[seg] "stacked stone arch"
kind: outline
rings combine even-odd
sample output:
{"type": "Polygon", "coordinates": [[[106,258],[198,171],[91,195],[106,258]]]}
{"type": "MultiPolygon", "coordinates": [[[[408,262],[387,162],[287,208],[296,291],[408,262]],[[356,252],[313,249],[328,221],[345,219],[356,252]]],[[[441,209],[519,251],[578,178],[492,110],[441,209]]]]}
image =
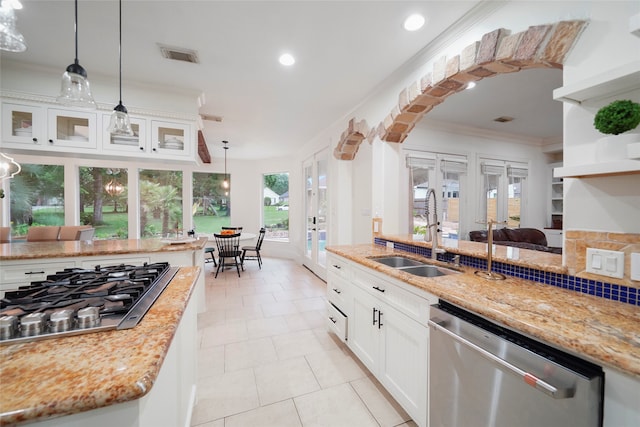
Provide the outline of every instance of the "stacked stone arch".
{"type": "MultiPolygon", "coordinates": [[[[334,156],[339,159],[352,160],[357,152],[358,145],[365,137],[371,141],[375,135],[385,142],[402,143],[422,117],[449,97],[465,89],[468,83],[499,75],[534,68],[562,68],[571,49],[588,23],[583,20],[573,20],[544,25],[531,26],[523,32],[512,34],[507,29],[498,29],[484,35],[481,40],[473,43],[451,58],[442,57],[434,62],[431,72],[400,92],[397,104],[379,125],[361,138],[355,147],[353,137],[347,145],[345,136],[349,133],[349,129],[343,133],[343,137],[334,151],[334,156]]],[[[353,132],[353,118],[349,126],[353,132]]]]}

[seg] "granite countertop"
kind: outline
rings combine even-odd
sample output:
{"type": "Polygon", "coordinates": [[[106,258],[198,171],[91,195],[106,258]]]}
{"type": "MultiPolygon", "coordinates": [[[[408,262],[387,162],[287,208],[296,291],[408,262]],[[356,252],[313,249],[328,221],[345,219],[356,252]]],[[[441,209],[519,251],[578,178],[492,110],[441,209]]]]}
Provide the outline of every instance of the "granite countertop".
{"type": "MultiPolygon", "coordinates": [[[[501,245],[494,245],[494,251],[492,256],[493,262],[502,262],[518,266],[535,268],[539,270],[562,274],[567,274],[568,268],[562,265],[562,255],[549,252],[545,252],[525,249],[501,245]]],[[[440,247],[451,253],[471,256],[486,259],[487,257],[487,243],[469,241],[445,238],[440,241],[440,247]]],[[[386,235],[378,236],[386,240],[402,243],[414,246],[422,246],[426,248],[431,248],[431,241],[425,242],[423,236],[408,235],[386,235]]]]}
{"type": "Polygon", "coordinates": [[[528,335],[585,358],[597,364],[613,368],[640,379],[640,311],[634,306],[531,281],[507,276],[507,280],[493,281],[474,275],[475,268],[461,267],[462,274],[447,275],[434,278],[423,278],[384,265],[368,258],[377,256],[400,255],[425,261],[425,257],[373,244],[330,246],[328,251],[397,279],[528,335]]]}
{"type": "Polygon", "coordinates": [[[57,258],[87,256],[95,256],[139,253],[168,252],[203,249],[208,242],[207,238],[200,238],[192,242],[184,243],[177,241],[169,242],[169,239],[152,238],[152,239],[95,240],[91,241],[62,241],[40,242],[14,242],[0,244],[0,260],[11,260],[47,258],[57,258]]]}
{"type": "Polygon", "coordinates": [[[82,335],[17,344],[0,346],[0,426],[8,425],[77,413],[141,398],[150,390],[155,381],[196,283],[200,267],[182,267],[138,325],[131,329],[90,333],[82,335]]]}

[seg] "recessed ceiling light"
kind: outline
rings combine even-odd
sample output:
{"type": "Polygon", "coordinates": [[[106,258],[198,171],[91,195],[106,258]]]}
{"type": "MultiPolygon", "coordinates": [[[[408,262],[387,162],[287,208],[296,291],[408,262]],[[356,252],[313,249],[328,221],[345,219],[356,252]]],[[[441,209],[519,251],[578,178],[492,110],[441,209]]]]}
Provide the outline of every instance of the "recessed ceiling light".
{"type": "Polygon", "coordinates": [[[476,85],[476,83],[472,81],[467,84],[465,89],[473,89],[476,85]]]}
{"type": "Polygon", "coordinates": [[[295,63],[295,59],[291,54],[287,53],[280,55],[279,60],[280,64],[284,65],[285,66],[290,66],[294,64],[295,63]]]}
{"type": "Polygon", "coordinates": [[[405,30],[410,31],[415,31],[419,29],[423,26],[425,22],[425,18],[422,15],[418,14],[411,14],[404,22],[404,26],[405,30]]]}

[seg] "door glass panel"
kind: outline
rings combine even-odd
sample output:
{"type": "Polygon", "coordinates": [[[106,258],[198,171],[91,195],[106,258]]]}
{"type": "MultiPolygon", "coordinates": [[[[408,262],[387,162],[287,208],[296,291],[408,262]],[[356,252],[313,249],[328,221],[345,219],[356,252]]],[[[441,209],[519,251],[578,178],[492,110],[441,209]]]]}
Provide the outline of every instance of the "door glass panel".
{"type": "Polygon", "coordinates": [[[18,238],[26,236],[29,226],[49,226],[64,225],[64,167],[60,165],[21,164],[22,171],[10,180],[9,194],[10,200],[10,216],[12,231],[12,236],[18,238]]]}
{"type": "Polygon", "coordinates": [[[318,189],[317,198],[318,208],[316,225],[317,233],[317,263],[323,266],[326,266],[326,254],[327,224],[327,159],[322,159],[317,162],[318,176],[318,189]]]}
{"type": "Polygon", "coordinates": [[[95,229],[95,239],[119,238],[123,239],[128,237],[128,173],[127,169],[89,167],[79,167],[80,179],[80,196],[79,213],[81,225],[92,225],[95,229]]]}
{"type": "Polygon", "coordinates": [[[280,173],[278,174],[267,174],[263,175],[263,223],[266,229],[265,238],[269,240],[289,241],[289,173],[280,173]]]}
{"type": "Polygon", "coordinates": [[[431,169],[419,166],[410,166],[410,176],[412,188],[412,202],[413,234],[418,234],[425,235],[427,222],[425,213],[426,211],[425,207],[427,190],[430,186],[430,170],[431,169]]]}
{"type": "Polygon", "coordinates": [[[32,135],[33,114],[31,112],[14,110],[11,112],[12,116],[12,135],[16,136],[20,136],[31,137],[32,135]]]}
{"type": "Polygon", "coordinates": [[[57,139],[62,140],[66,140],[89,141],[89,120],[85,118],[74,117],[59,115],[57,117],[57,139]]]}
{"type": "Polygon", "coordinates": [[[443,207],[441,212],[438,213],[441,215],[442,238],[452,238],[457,239],[459,235],[460,219],[460,173],[443,171],[442,193],[443,207]]]}
{"type": "Polygon", "coordinates": [[[306,231],[306,241],[305,250],[307,258],[311,258],[312,252],[312,243],[314,223],[313,225],[314,218],[313,205],[313,169],[312,164],[304,167],[305,191],[305,212],[307,220],[306,231]]]}
{"type": "Polygon", "coordinates": [[[498,193],[499,175],[484,174],[484,190],[486,205],[486,209],[485,211],[486,215],[485,219],[488,221],[489,219],[498,220],[498,193]]]}
{"type": "Polygon", "coordinates": [[[512,228],[516,228],[520,227],[521,219],[522,191],[524,178],[519,177],[509,176],[508,195],[508,227],[512,228]]]}
{"type": "Polygon", "coordinates": [[[154,237],[174,237],[179,234],[183,236],[182,187],[182,171],[139,170],[140,202],[140,223],[141,237],[145,238],[154,237]]]}

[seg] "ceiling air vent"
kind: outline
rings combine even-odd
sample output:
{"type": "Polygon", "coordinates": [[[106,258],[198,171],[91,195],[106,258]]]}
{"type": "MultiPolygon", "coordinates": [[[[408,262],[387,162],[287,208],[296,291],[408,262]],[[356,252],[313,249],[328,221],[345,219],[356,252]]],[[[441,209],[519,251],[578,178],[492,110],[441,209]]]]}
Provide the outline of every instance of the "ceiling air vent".
{"type": "Polygon", "coordinates": [[[181,61],[193,63],[199,63],[197,52],[194,50],[183,48],[172,47],[160,44],[158,44],[163,57],[166,58],[181,61]]]}
{"type": "Polygon", "coordinates": [[[494,119],[493,120],[493,121],[503,123],[509,122],[514,120],[514,118],[513,117],[505,116],[501,116],[494,119]]]}
{"type": "Polygon", "coordinates": [[[222,116],[206,114],[202,114],[200,115],[203,120],[215,122],[222,122],[223,118],[222,116]]]}

